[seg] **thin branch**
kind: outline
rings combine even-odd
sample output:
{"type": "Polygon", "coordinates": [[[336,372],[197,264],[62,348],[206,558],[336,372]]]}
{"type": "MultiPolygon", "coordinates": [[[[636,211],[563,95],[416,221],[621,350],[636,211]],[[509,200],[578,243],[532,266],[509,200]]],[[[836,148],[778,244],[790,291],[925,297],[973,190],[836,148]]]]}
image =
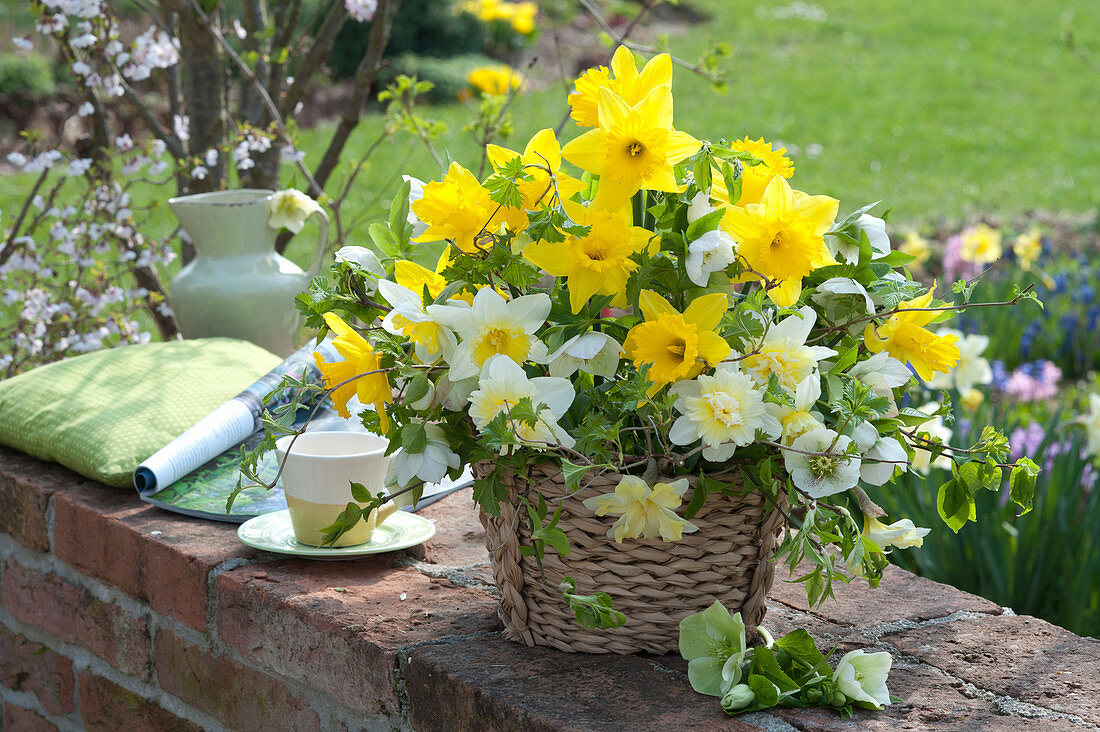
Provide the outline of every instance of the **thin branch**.
{"type": "Polygon", "coordinates": [[[304,94],[306,88],[316,71],[328,56],[333,42],[349,16],[343,0],[336,0],[332,5],[321,26],[314,38],[314,42],[309,52],[294,71],[294,81],[289,88],[283,101],[282,112],[293,115],[294,110],[304,94]]]}
{"type": "Polygon", "coordinates": [[[126,96],[137,110],[139,114],[149,127],[157,138],[164,142],[168,150],[177,161],[183,159],[188,155],[172,132],[168,130],[159,122],[151,109],[145,103],[120,72],[118,76],[126,96]]]}

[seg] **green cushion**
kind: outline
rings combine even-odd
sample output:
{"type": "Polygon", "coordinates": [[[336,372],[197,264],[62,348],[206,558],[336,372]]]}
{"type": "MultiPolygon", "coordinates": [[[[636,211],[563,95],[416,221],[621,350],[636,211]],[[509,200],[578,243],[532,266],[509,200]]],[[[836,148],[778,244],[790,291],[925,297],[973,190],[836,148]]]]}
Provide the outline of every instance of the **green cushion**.
{"type": "Polygon", "coordinates": [[[57,462],[89,478],[119,487],[132,485],[132,473],[138,464],[280,363],[280,358],[249,342],[223,338],[215,338],[135,345],[95,352],[46,365],[0,382],[0,442],[44,460],[57,462]]]}

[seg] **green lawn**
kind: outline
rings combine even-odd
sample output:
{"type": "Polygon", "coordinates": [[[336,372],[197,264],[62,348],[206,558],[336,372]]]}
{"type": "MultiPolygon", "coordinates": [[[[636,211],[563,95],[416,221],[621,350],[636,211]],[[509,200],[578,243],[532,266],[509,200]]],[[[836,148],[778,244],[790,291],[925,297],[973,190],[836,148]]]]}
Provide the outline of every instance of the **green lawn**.
{"type": "MultiPolygon", "coordinates": [[[[804,190],[840,197],[843,211],[879,199],[895,208],[894,219],[904,222],[954,220],[981,214],[1019,214],[1033,209],[1080,213],[1096,209],[1100,184],[1100,138],[1094,124],[1100,117],[1100,78],[1061,44],[1061,15],[1068,5],[1042,0],[927,0],[902,6],[890,0],[821,0],[827,21],[758,17],[757,9],[785,8],[786,3],[763,0],[694,0],[693,5],[712,14],[712,19],[671,42],[676,53],[693,59],[702,38],[723,39],[734,45],[730,93],[717,97],[706,83],[680,68],[675,74],[677,125],[699,137],[763,136],[797,146],[795,184],[804,190]]],[[[437,167],[423,150],[403,138],[379,151],[356,196],[360,206],[392,191],[393,173],[402,170],[426,179],[440,174],[437,167]]],[[[563,108],[560,87],[526,95],[515,106],[516,133],[511,146],[520,148],[529,133],[558,123],[563,108]]],[[[467,110],[458,104],[434,110],[452,129],[442,144],[460,161],[476,160],[476,149],[461,129],[467,110]]],[[[1076,3],[1076,37],[1100,51],[1100,3],[1076,3]]],[[[369,116],[353,140],[352,148],[364,149],[380,121],[369,116]]],[[[577,134],[570,123],[563,138],[577,134]]]]}

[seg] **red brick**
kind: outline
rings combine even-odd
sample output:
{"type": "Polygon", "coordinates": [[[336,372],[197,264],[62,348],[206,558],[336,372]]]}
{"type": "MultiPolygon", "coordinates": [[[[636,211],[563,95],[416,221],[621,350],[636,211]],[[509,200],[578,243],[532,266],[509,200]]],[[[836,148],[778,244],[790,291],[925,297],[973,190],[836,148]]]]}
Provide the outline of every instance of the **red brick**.
{"type": "Polygon", "coordinates": [[[716,698],[694,693],[684,675],[661,667],[664,657],[654,661],[646,657],[563,653],[549,648],[529,648],[495,635],[483,635],[414,648],[409,654],[412,660],[404,664],[410,725],[421,732],[480,732],[490,730],[523,730],[527,732],[562,730],[711,730],[733,732],[753,732],[762,728],[746,720],[726,717],[716,698]]]}
{"type": "Polygon", "coordinates": [[[86,730],[116,730],[120,728],[120,721],[125,720],[125,730],[159,732],[201,732],[201,727],[189,721],[178,717],[141,696],[125,689],[104,678],[83,671],[79,675],[80,707],[83,724],[86,730]]]}
{"type": "Polygon", "coordinates": [[[0,532],[8,535],[28,548],[40,552],[50,551],[50,544],[46,516],[50,498],[57,492],[73,487],[86,479],[56,464],[46,463],[11,449],[0,448],[0,506],[4,507],[0,514],[0,532]]]}
{"type": "Polygon", "coordinates": [[[1080,637],[1040,619],[1023,616],[974,617],[947,623],[923,626],[888,636],[883,639],[899,650],[986,690],[1058,712],[1076,715],[1095,725],[1100,722],[1100,640],[1080,637]]]}
{"type": "Polygon", "coordinates": [[[74,676],[71,662],[67,657],[57,654],[45,646],[15,634],[0,625],[0,684],[15,691],[33,693],[47,712],[63,715],[73,711],[74,676]]]}
{"type": "Polygon", "coordinates": [[[450,566],[465,566],[488,563],[489,557],[486,547],[486,533],[479,520],[477,510],[472,498],[472,488],[467,488],[451,494],[420,510],[418,514],[435,522],[437,534],[423,546],[424,561],[434,564],[450,566]]]}
{"type": "Polygon", "coordinates": [[[458,588],[443,580],[430,579],[413,569],[393,569],[389,556],[351,562],[329,563],[292,561],[261,567],[243,567],[218,576],[218,633],[224,642],[246,656],[313,687],[327,692],[341,702],[366,713],[392,716],[399,713],[393,673],[397,649],[417,642],[499,628],[495,615],[495,601],[482,591],[458,588]]]}
{"type": "Polygon", "coordinates": [[[225,657],[215,657],[206,648],[190,645],[167,631],[159,631],[156,637],[156,665],[160,688],[190,705],[219,719],[231,728],[246,729],[314,730],[320,727],[319,715],[304,700],[294,696],[283,682],[249,667],[242,666],[225,657]]]}
{"type": "Polygon", "coordinates": [[[42,629],[63,641],[83,646],[119,670],[146,680],[150,677],[149,634],[145,620],[131,615],[116,606],[98,599],[87,590],[71,583],[55,574],[44,575],[26,568],[10,560],[5,571],[4,596],[9,612],[18,619],[42,629]]]}
{"type": "Polygon", "coordinates": [[[58,557],[81,572],[115,586],[132,597],[200,632],[205,630],[208,573],[221,562],[234,557],[255,557],[258,553],[242,545],[237,538],[235,525],[180,516],[138,502],[135,494],[122,495],[107,488],[90,487],[69,491],[55,499],[54,550],[58,557]]]}
{"type": "Polygon", "coordinates": [[[25,709],[9,704],[4,704],[3,729],[15,732],[54,732],[59,728],[32,710],[25,709]]]}
{"type": "MultiPolygon", "coordinates": [[[[836,597],[813,609],[812,614],[829,621],[859,628],[866,628],[906,620],[916,622],[942,617],[961,611],[991,614],[999,614],[1003,611],[995,603],[946,585],[915,575],[891,564],[886,570],[878,588],[872,590],[865,581],[857,579],[846,585],[839,583],[833,584],[836,597]]],[[[769,594],[769,599],[803,611],[808,609],[804,584],[791,582],[785,565],[776,568],[775,581],[769,594]]]]}

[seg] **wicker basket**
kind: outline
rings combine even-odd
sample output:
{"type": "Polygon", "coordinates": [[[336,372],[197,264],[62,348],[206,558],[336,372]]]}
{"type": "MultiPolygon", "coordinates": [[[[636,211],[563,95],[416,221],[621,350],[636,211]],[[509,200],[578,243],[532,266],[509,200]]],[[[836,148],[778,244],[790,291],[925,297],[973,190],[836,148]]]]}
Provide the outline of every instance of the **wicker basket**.
{"type": "MultiPolygon", "coordinates": [[[[569,538],[571,551],[565,558],[548,548],[542,563],[549,585],[541,580],[535,558],[521,555],[519,545],[531,543],[525,514],[517,517],[519,506],[514,476],[505,476],[513,502],[502,506],[499,518],[482,514],[494,576],[501,593],[499,614],[505,626],[504,636],[530,646],[549,645],[564,651],[625,654],[643,652],[662,654],[678,650],[679,621],[719,600],[732,612],[741,611],[747,627],[753,628],[762,621],[775,567],[769,560],[783,522],[783,513],[773,510],[762,495],[754,491],[739,499],[712,493],[692,521],[699,529],[675,543],[644,539],[626,540],[620,545],[606,535],[614,517],[597,517],[581,503],[585,498],[613,491],[620,476],[608,475],[583,481],[581,490],[569,495],[559,470],[539,464],[531,469],[531,478],[548,501],[562,496],[559,526],[569,538]],[[578,593],[607,592],[627,619],[625,626],[612,630],[588,629],[579,626],[555,585],[566,575],[576,580],[578,593]]],[[[476,464],[474,473],[485,476],[492,468],[491,463],[476,464]]],[[[712,476],[729,484],[739,480],[737,474],[712,476]]]]}

